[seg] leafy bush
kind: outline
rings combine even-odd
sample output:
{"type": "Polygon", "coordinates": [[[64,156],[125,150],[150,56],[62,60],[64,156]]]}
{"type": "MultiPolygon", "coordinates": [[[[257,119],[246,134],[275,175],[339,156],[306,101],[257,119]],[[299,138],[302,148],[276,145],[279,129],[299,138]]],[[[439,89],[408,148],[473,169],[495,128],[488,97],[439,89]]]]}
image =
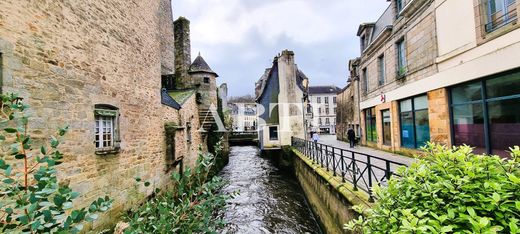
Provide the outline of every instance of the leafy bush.
{"type": "MultiPolygon", "coordinates": [[[[220,177],[208,177],[212,168],[215,166],[215,156],[210,153],[205,153],[199,152],[199,156],[195,169],[186,168],[182,174],[177,173],[173,173],[171,177],[174,183],[174,189],[162,193],[157,192],[156,196],[151,199],[125,217],[125,221],[129,223],[129,227],[125,229],[124,233],[215,233],[225,225],[222,217],[218,217],[218,213],[225,207],[226,201],[231,197],[229,195],[218,193],[225,183],[220,177]]],[[[221,146],[217,143],[216,150],[217,153],[221,152],[221,146]]],[[[145,183],[145,187],[150,184],[145,183]]]]}
{"type": "MultiPolygon", "coordinates": [[[[16,95],[0,95],[0,126],[3,131],[0,135],[0,146],[2,150],[0,157],[0,232],[15,233],[76,233],[81,230],[83,221],[94,221],[97,217],[96,212],[105,211],[111,206],[111,200],[107,197],[96,200],[86,209],[72,210],[72,202],[79,194],[71,190],[68,186],[58,184],[56,166],[60,164],[63,155],[58,149],[60,141],[56,136],[52,136],[49,150],[46,146],[42,146],[37,150],[33,150],[33,141],[28,133],[28,124],[29,120],[25,113],[28,108],[16,95]]],[[[58,130],[57,136],[62,138],[67,131],[67,127],[58,130]]]]}
{"type": "MultiPolygon", "coordinates": [[[[367,233],[520,233],[519,225],[520,213],[520,148],[517,146],[511,149],[512,160],[503,159],[497,156],[475,155],[469,146],[456,147],[449,149],[439,145],[431,144],[424,148],[427,154],[427,159],[419,160],[408,168],[399,168],[397,172],[402,178],[391,178],[387,188],[375,188],[375,194],[378,199],[373,209],[365,211],[364,215],[344,226],[347,230],[362,230],[367,233]]],[[[358,212],[363,212],[357,207],[358,212]]]]}

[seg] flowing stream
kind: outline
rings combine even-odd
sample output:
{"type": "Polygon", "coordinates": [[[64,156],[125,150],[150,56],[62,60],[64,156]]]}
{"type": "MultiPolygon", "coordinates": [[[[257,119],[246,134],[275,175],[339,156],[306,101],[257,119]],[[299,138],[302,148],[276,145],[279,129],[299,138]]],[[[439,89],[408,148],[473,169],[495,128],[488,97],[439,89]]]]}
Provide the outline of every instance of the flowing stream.
{"type": "Polygon", "coordinates": [[[220,176],[229,181],[229,185],[224,188],[224,192],[240,191],[238,195],[230,201],[224,214],[227,225],[223,232],[230,233],[322,233],[316,220],[306,201],[303,191],[292,174],[282,169],[278,169],[271,160],[259,156],[259,148],[251,146],[233,146],[231,150],[229,164],[220,172],[220,176]]]}

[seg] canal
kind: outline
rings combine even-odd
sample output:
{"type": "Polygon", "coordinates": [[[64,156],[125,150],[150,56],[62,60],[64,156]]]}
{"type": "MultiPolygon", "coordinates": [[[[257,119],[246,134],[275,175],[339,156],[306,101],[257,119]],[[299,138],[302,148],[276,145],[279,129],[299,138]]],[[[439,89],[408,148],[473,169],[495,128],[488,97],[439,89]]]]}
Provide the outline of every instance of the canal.
{"type": "Polygon", "coordinates": [[[231,151],[228,165],[220,172],[220,176],[230,182],[223,190],[227,192],[239,191],[238,195],[228,203],[224,216],[227,223],[224,233],[321,233],[320,228],[307,203],[303,191],[293,175],[285,170],[277,168],[271,160],[259,156],[259,148],[251,146],[233,146],[231,151]]]}

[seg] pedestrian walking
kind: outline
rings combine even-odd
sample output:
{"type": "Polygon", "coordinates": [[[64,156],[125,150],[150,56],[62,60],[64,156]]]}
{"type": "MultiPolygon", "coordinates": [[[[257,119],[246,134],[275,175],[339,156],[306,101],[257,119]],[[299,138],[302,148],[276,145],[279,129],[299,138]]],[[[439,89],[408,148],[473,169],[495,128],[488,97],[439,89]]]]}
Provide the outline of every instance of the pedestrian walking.
{"type": "Polygon", "coordinates": [[[350,144],[350,148],[354,148],[355,144],[355,137],[356,139],[355,133],[352,127],[350,127],[347,132],[347,136],[350,144]]]}
{"type": "Polygon", "coordinates": [[[317,145],[318,140],[319,142],[320,137],[318,133],[316,132],[314,132],[312,136],[312,139],[315,144],[316,147],[317,145]]]}

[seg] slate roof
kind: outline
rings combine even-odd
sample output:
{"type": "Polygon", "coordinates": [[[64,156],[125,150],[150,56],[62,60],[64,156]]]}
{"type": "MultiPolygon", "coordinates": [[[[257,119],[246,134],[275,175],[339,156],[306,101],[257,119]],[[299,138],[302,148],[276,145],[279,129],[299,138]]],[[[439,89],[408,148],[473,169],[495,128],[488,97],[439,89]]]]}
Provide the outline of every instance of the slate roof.
{"type": "MultiPolygon", "coordinates": [[[[272,68],[267,68],[264,73],[261,77],[255,84],[255,88],[256,100],[259,100],[262,95],[263,95],[267,81],[271,76],[271,71],[274,69],[278,69],[277,63],[276,66],[274,64],[272,68]]],[[[296,83],[301,90],[304,91],[304,95],[306,92],[303,82],[306,78],[308,81],[308,78],[295,64],[296,68],[296,83]]]]}
{"type": "Polygon", "coordinates": [[[199,72],[205,73],[209,73],[214,74],[217,78],[218,76],[218,74],[213,71],[199,53],[199,54],[196,58],[191,65],[189,69],[189,73],[201,73],[199,72]]]}
{"type": "Polygon", "coordinates": [[[261,93],[263,93],[266,83],[266,82],[271,70],[271,68],[266,68],[264,73],[260,78],[255,84],[255,98],[257,98],[259,97],[261,93]]]}
{"type": "Polygon", "coordinates": [[[296,65],[296,69],[297,75],[296,73],[297,83],[301,90],[305,92],[305,88],[303,82],[305,79],[309,80],[307,76],[303,73],[304,72],[300,70],[296,64],[295,67],[296,65]]]}
{"type": "Polygon", "coordinates": [[[310,86],[309,89],[309,93],[310,95],[315,94],[335,94],[340,91],[342,89],[336,86],[330,85],[328,86],[310,86]]]}

